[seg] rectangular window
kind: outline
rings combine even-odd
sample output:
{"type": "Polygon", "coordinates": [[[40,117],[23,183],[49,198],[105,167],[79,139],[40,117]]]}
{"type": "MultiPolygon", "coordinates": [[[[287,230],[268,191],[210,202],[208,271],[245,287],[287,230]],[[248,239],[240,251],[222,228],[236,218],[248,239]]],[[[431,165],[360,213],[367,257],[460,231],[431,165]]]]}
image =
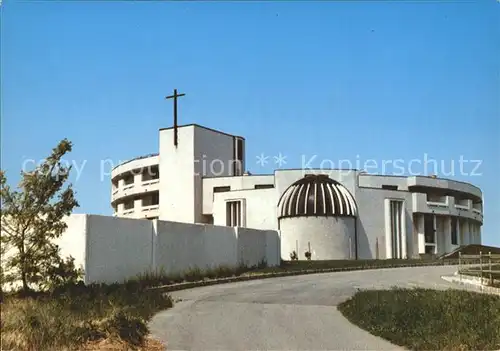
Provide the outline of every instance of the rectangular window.
{"type": "Polygon", "coordinates": [[[457,218],[455,217],[451,217],[451,244],[454,245],[458,245],[457,225],[457,218]]]}
{"type": "Polygon", "coordinates": [[[230,191],[230,186],[218,186],[220,187],[215,187],[213,188],[213,192],[216,193],[226,192],[230,191]]]}
{"type": "Polygon", "coordinates": [[[129,201],[124,204],[124,210],[129,210],[134,208],[134,200],[130,201],[129,201]]]}
{"type": "Polygon", "coordinates": [[[159,192],[152,194],[152,203],[150,204],[154,205],[158,205],[159,203],[159,192]]]}
{"type": "Polygon", "coordinates": [[[403,228],[402,224],[403,208],[403,201],[393,200],[390,203],[391,234],[392,250],[392,258],[404,258],[403,255],[403,228]]]}
{"type": "Polygon", "coordinates": [[[389,190],[398,190],[398,186],[396,185],[382,185],[382,189],[389,190]]]}
{"type": "Polygon", "coordinates": [[[233,151],[234,155],[233,166],[233,175],[235,176],[239,176],[243,175],[244,169],[244,142],[242,138],[235,137],[233,140],[234,140],[233,151]]]}
{"type": "Polygon", "coordinates": [[[227,226],[236,227],[241,227],[242,225],[242,203],[241,199],[236,201],[230,201],[226,202],[226,224],[227,226]]]}
{"type": "Polygon", "coordinates": [[[274,188],[274,185],[272,184],[256,184],[254,187],[254,189],[265,189],[274,188]]]}
{"type": "Polygon", "coordinates": [[[430,214],[425,214],[424,217],[424,229],[425,243],[427,244],[432,243],[430,244],[435,244],[435,224],[434,215],[430,214]]]}

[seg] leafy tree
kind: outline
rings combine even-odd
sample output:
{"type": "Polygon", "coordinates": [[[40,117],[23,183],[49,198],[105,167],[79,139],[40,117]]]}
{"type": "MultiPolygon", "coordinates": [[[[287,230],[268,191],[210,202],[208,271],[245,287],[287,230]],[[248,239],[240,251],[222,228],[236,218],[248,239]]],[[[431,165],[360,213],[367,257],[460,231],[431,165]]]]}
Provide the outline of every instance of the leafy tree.
{"type": "Polygon", "coordinates": [[[78,206],[71,184],[63,188],[69,176],[71,166],[65,166],[61,160],[64,155],[72,150],[72,143],[64,138],[52,151],[51,155],[32,171],[21,170],[21,181],[16,191],[7,184],[5,173],[0,170],[1,224],[1,242],[3,249],[9,254],[2,256],[2,282],[12,283],[16,281],[22,281],[22,292],[29,292],[35,285],[40,289],[45,289],[71,281],[75,281],[80,277],[82,272],[76,269],[72,256],[65,259],[61,257],[59,247],[54,241],[61,236],[67,227],[63,220],[65,216],[70,215],[73,209],[78,206]]]}

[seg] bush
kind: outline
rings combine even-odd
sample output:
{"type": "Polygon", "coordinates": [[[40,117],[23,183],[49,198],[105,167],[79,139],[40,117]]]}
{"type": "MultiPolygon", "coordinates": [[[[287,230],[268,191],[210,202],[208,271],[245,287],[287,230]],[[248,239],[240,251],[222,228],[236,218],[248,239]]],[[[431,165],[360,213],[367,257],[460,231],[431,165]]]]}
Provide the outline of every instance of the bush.
{"type": "Polygon", "coordinates": [[[457,290],[440,291],[424,289],[395,289],[389,290],[361,291],[345,302],[339,305],[338,309],[353,323],[375,335],[382,337],[396,344],[415,350],[495,350],[500,348],[500,296],[489,295],[457,290]]]}
{"type": "Polygon", "coordinates": [[[172,306],[172,301],[170,297],[159,292],[145,289],[139,281],[131,281],[124,284],[96,284],[85,287],[81,285],[68,286],[65,290],[59,289],[50,294],[43,294],[36,297],[20,298],[13,296],[6,297],[1,310],[3,349],[28,350],[51,350],[74,349],[87,342],[103,339],[115,339],[125,342],[130,346],[143,344],[145,337],[148,333],[147,322],[152,315],[158,311],[172,306]]]}

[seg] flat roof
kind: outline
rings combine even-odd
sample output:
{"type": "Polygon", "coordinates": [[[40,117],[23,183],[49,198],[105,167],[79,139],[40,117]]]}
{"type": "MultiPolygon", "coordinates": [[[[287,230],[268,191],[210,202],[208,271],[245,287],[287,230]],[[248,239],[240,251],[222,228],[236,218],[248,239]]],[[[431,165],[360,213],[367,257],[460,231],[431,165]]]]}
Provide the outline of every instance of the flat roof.
{"type": "MultiPolygon", "coordinates": [[[[193,124],[189,124],[179,125],[178,128],[188,127],[193,126],[201,128],[207,130],[217,133],[233,137],[237,137],[242,139],[245,140],[245,138],[241,136],[231,134],[218,130],[211,128],[206,127],[198,124],[192,123],[193,124]]],[[[171,127],[162,128],[158,129],[161,131],[164,130],[169,130],[174,128],[173,126],[171,127]]]]}

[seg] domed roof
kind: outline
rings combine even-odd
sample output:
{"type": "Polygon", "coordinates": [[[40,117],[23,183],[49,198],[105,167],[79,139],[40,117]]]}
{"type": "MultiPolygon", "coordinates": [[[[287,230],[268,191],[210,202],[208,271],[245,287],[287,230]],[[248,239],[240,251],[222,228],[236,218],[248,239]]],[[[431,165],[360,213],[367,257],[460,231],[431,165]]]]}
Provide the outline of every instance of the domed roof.
{"type": "Polygon", "coordinates": [[[357,210],[356,202],[350,192],[341,184],[325,175],[321,175],[310,174],[290,185],[280,198],[278,205],[278,218],[288,217],[311,216],[357,216],[357,210]]]}

